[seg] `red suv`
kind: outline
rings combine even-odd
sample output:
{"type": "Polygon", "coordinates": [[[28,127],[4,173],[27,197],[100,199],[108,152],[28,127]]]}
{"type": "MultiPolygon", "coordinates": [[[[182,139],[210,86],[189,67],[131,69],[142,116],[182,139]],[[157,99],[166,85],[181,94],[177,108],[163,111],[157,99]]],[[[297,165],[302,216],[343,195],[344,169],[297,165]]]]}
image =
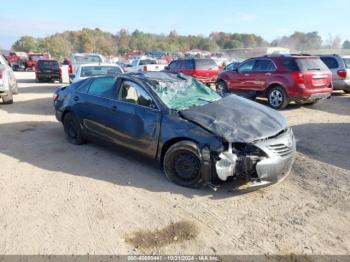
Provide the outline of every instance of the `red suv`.
{"type": "Polygon", "coordinates": [[[302,104],[308,103],[309,104],[314,103],[321,99],[329,98],[332,93],[332,77],[331,73],[324,63],[317,56],[301,55],[280,55],[276,56],[267,56],[249,59],[240,64],[237,69],[222,72],[219,76],[217,87],[219,92],[255,92],[259,96],[266,97],[270,106],[276,109],[283,109],[292,101],[302,104]]]}
{"type": "Polygon", "coordinates": [[[167,71],[178,73],[182,73],[193,77],[202,82],[208,84],[216,83],[218,74],[219,74],[219,69],[217,65],[213,59],[188,58],[190,59],[181,59],[172,61],[167,68],[167,71]]]}

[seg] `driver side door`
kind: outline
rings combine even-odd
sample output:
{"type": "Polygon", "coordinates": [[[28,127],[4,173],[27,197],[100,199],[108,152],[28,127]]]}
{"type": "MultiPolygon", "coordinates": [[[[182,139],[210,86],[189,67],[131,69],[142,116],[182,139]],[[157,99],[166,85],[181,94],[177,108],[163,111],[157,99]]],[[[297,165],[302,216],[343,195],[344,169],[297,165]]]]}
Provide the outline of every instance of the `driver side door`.
{"type": "Polygon", "coordinates": [[[117,99],[112,102],[114,111],[109,123],[110,128],[109,136],[117,143],[123,146],[127,147],[151,157],[155,157],[157,151],[159,134],[161,125],[161,112],[149,93],[141,86],[135,82],[127,80],[122,80],[118,89],[117,99]]]}

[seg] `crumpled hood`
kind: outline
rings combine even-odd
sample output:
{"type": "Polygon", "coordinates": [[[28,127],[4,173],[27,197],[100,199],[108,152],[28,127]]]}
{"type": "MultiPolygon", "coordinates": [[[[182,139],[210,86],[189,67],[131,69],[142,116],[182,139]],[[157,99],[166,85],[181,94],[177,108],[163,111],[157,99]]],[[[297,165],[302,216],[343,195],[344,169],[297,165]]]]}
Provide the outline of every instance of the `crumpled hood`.
{"type": "Polygon", "coordinates": [[[229,95],[229,96],[205,105],[190,108],[179,112],[182,117],[199,125],[217,135],[223,138],[228,142],[251,142],[276,135],[280,132],[287,128],[287,123],[285,118],[278,112],[265,106],[241,97],[234,95],[229,95]]]}

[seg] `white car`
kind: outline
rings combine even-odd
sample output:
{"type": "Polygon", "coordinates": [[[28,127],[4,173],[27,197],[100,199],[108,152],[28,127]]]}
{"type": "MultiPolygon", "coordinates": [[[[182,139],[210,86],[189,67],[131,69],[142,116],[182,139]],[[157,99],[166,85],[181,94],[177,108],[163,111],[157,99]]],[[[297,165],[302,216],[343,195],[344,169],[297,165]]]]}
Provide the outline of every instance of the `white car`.
{"type": "Polygon", "coordinates": [[[130,66],[128,66],[127,71],[129,72],[133,72],[152,71],[160,71],[164,70],[167,65],[168,64],[160,64],[156,59],[152,58],[145,57],[141,57],[138,59],[136,59],[131,62],[130,66]]]}
{"type": "Polygon", "coordinates": [[[72,81],[74,83],[87,78],[95,76],[110,75],[115,75],[124,73],[123,69],[118,65],[116,64],[84,64],[79,66],[74,77],[72,81]]]}
{"type": "Polygon", "coordinates": [[[105,63],[107,62],[105,57],[99,54],[91,53],[76,53],[72,55],[71,61],[72,65],[73,73],[77,73],[76,72],[79,66],[84,64],[101,63],[105,63]]]}
{"type": "Polygon", "coordinates": [[[14,74],[11,67],[10,66],[5,58],[0,53],[0,98],[2,98],[4,104],[12,104],[13,102],[13,94],[17,94],[18,92],[17,82],[14,74]]]}

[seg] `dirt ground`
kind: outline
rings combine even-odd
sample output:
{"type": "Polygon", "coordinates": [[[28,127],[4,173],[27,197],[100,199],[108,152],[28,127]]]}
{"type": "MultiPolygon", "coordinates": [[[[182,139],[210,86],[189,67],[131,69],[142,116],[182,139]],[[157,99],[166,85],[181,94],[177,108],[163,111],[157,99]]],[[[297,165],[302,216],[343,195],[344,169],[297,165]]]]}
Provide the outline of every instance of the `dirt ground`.
{"type": "Polygon", "coordinates": [[[0,254],[110,254],[239,254],[350,254],[350,96],[337,92],[331,99],[310,107],[291,106],[282,112],[287,118],[295,133],[299,152],[292,172],[288,178],[278,185],[247,194],[230,193],[231,184],[224,185],[217,193],[210,189],[196,190],[178,187],[167,180],[156,163],[117,148],[97,143],[91,143],[81,146],[74,146],[66,143],[61,125],[54,118],[52,104],[52,93],[59,84],[35,84],[33,73],[17,73],[20,89],[13,105],[0,105],[0,254]]]}

